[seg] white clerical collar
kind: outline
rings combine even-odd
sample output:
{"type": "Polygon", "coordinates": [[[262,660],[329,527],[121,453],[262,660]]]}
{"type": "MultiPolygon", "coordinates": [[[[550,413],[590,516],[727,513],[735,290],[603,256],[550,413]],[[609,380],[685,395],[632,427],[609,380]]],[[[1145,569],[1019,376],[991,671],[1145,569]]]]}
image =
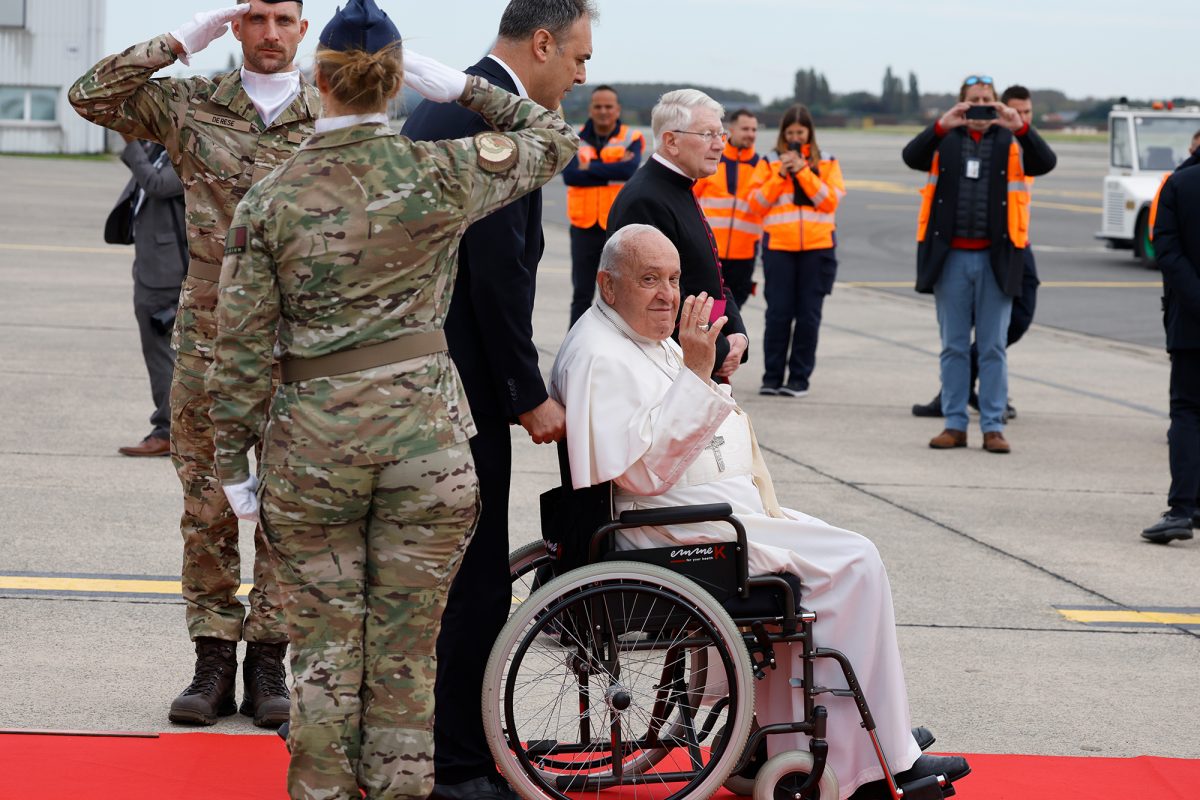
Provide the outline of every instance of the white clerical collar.
{"type": "Polygon", "coordinates": [[[315,133],[320,134],[356,125],[371,124],[389,125],[389,117],[384,113],[372,113],[368,114],[346,115],[316,119],[315,124],[315,133]]]}
{"type": "Polygon", "coordinates": [[[619,330],[638,343],[650,345],[660,345],[666,340],[659,340],[644,336],[636,332],[615,309],[614,309],[598,294],[595,302],[601,314],[607,319],[619,330]]]}
{"type": "Polygon", "coordinates": [[[242,85],[266,126],[270,126],[284,109],[299,95],[301,87],[300,71],[294,68],[288,71],[268,74],[249,71],[243,66],[241,70],[242,85]]]}
{"type": "Polygon", "coordinates": [[[697,181],[692,176],[675,166],[673,162],[668,161],[663,157],[658,154],[658,152],[654,152],[654,154],[650,154],[650,158],[653,158],[654,161],[658,162],[675,174],[682,175],[687,179],[693,182],[697,181]]]}
{"type": "Polygon", "coordinates": [[[523,98],[528,98],[529,96],[523,83],[511,67],[507,64],[498,56],[493,53],[489,53],[488,57],[498,63],[507,73],[513,81],[517,89],[517,95],[523,98]]]}

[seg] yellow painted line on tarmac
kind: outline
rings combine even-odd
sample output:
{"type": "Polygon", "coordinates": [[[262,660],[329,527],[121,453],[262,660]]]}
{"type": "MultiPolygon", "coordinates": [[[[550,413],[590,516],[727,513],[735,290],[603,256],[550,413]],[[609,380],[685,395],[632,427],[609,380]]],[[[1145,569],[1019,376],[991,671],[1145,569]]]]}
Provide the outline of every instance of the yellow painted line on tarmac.
{"type": "MultiPolygon", "coordinates": [[[[864,179],[851,179],[846,181],[847,190],[899,195],[919,195],[919,187],[896,182],[864,179]]],[[[1095,206],[1056,202],[1035,199],[1032,203],[1033,207],[1077,213],[1098,214],[1103,210],[1100,206],[1095,206]]],[[[1035,190],[1035,196],[1057,196],[1082,199],[1101,199],[1099,193],[1043,190],[1035,190]]]]}
{"type": "Polygon", "coordinates": [[[1033,200],[1031,205],[1035,208],[1041,208],[1079,213],[1092,214],[1099,215],[1102,211],[1101,206],[1090,206],[1074,204],[1042,201],[1040,200],[1033,200]]]}
{"type": "MultiPolygon", "coordinates": [[[[63,576],[46,575],[42,576],[30,576],[0,575],[0,593],[25,593],[81,595],[166,595],[178,597],[183,592],[179,580],[63,576]]],[[[253,587],[249,584],[243,584],[239,587],[238,596],[246,596],[253,587]]]]}
{"type": "Polygon", "coordinates": [[[1200,609],[1178,609],[1136,610],[1109,608],[1056,608],[1058,612],[1070,621],[1092,625],[1129,625],[1200,626],[1200,609]]]}
{"type": "Polygon", "coordinates": [[[52,245],[0,243],[0,250],[13,251],[91,254],[122,254],[129,253],[128,249],[120,246],[101,247],[66,246],[52,245]]]}

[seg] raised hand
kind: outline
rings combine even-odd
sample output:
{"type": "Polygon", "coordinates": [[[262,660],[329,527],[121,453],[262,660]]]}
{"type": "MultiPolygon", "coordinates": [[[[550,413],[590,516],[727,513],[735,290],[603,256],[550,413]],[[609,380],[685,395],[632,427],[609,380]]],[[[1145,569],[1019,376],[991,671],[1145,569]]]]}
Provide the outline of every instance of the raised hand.
{"type": "Polygon", "coordinates": [[[717,338],[727,319],[724,315],[710,324],[710,318],[714,302],[713,298],[702,292],[699,296],[688,296],[683,302],[680,319],[679,342],[683,352],[684,365],[705,382],[710,380],[715,363],[717,338]]]}
{"type": "Polygon", "coordinates": [[[179,59],[186,65],[190,65],[189,57],[203,50],[213,41],[224,35],[228,30],[230,21],[246,14],[250,8],[249,2],[241,2],[233,6],[195,14],[191,21],[185,23],[169,34],[180,47],[174,49],[179,59]]]}

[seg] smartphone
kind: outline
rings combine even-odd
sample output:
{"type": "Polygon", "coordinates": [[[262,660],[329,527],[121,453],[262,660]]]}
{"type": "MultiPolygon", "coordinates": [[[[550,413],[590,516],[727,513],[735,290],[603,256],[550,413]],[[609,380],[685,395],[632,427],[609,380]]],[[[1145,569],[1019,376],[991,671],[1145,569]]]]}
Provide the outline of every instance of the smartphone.
{"type": "Polygon", "coordinates": [[[966,119],[971,120],[993,120],[998,118],[997,110],[994,106],[986,105],[971,105],[965,112],[966,119]]]}

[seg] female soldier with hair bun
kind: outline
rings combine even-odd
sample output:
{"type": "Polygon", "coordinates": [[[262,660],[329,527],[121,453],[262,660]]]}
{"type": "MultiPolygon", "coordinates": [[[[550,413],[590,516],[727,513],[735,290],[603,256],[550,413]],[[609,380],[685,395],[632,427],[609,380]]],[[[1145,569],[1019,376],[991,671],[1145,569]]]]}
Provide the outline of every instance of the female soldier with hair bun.
{"type": "Polygon", "coordinates": [[[459,238],[470,223],[546,183],[571,160],[579,143],[570,126],[549,110],[413,53],[401,54],[400,33],[373,0],[351,0],[324,29],[316,56],[316,83],[327,115],[297,154],[249,191],[234,215],[221,276],[215,363],[206,383],[213,402],[218,474],[239,518],[258,517],[257,478],[250,473],[246,456],[270,404],[262,461],[262,508],[288,620],[295,688],[289,737],[292,756],[287,785],[292,799],[423,798],[432,790],[434,648],[447,593],[476,520],[478,490],[467,440],[475,430],[442,330],[454,282],[459,238]],[[461,140],[415,143],[390,130],[385,110],[404,82],[435,102],[457,101],[486,118],[497,130],[461,140]],[[283,380],[271,397],[271,372],[277,355],[283,380]]]}

